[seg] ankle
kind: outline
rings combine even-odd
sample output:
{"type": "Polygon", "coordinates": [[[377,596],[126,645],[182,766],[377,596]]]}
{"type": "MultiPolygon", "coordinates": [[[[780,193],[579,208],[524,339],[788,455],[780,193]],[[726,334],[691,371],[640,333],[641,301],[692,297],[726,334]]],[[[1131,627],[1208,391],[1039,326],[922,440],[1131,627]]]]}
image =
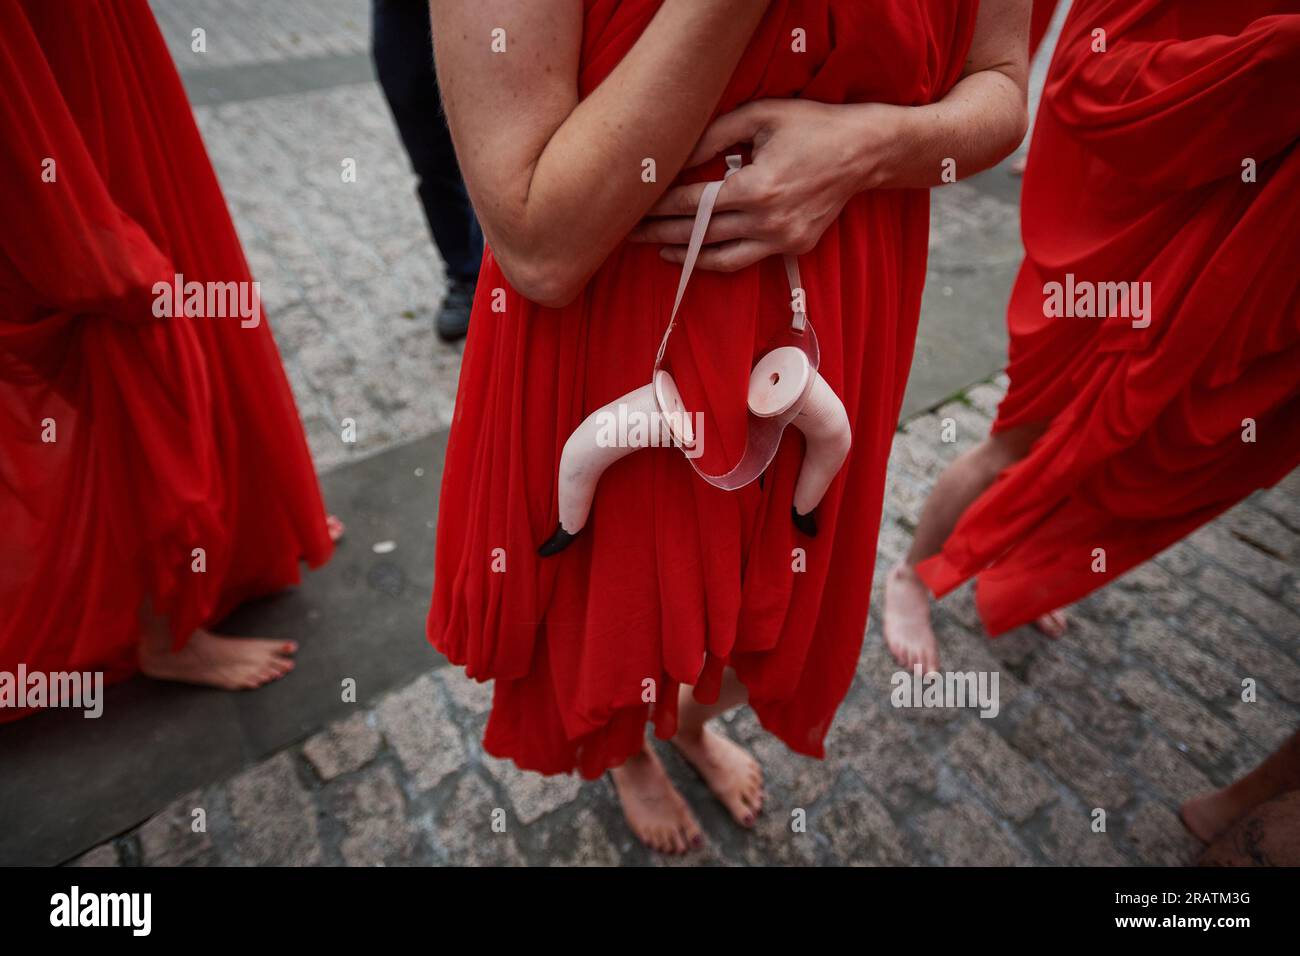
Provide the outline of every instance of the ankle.
{"type": "Polygon", "coordinates": [[[902,559],[890,569],[890,576],[901,581],[914,582],[919,582],[919,577],[916,572],[915,565],[908,559],[902,559]]]}
{"type": "Polygon", "coordinates": [[[687,724],[679,724],[677,731],[673,738],[674,742],[679,742],[689,744],[698,744],[702,739],[705,732],[705,723],[689,723],[687,724]]]}

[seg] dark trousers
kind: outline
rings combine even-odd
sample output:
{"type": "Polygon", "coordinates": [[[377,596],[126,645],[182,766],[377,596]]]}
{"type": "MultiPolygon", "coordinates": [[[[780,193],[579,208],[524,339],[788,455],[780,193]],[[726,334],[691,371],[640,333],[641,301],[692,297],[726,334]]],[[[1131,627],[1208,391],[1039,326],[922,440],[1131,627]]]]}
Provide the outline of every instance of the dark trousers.
{"type": "Polygon", "coordinates": [[[417,189],[433,239],[445,260],[450,278],[470,282],[476,280],[483,252],[483,237],[462,179],[441,104],[433,62],[428,0],[372,0],[373,25],[372,50],[378,77],[419,183],[417,189]]]}

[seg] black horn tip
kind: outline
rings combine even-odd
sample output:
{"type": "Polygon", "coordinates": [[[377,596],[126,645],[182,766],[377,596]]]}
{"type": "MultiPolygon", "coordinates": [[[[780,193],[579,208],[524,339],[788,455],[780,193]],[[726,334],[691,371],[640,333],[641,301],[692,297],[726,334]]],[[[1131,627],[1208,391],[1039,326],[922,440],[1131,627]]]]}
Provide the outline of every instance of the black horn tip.
{"type": "Polygon", "coordinates": [[[801,515],[798,511],[796,507],[792,505],[791,512],[793,522],[798,529],[804,534],[809,537],[816,537],[818,533],[818,529],[814,510],[805,515],[801,515]]]}
{"type": "Polygon", "coordinates": [[[558,524],[555,531],[538,549],[538,555],[542,557],[554,556],[567,548],[575,538],[577,533],[571,534],[563,529],[562,525],[558,524]]]}

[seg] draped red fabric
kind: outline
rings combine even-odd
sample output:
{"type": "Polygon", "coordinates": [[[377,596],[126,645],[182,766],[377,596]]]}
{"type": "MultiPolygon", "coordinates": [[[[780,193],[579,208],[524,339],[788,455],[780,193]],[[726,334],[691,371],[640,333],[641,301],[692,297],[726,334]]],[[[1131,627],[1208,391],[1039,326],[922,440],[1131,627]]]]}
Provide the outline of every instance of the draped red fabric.
{"type": "MultiPolygon", "coordinates": [[[[789,516],[803,438],[790,428],[762,483],[726,493],[703,482],[675,448],[643,450],[616,463],[601,479],[589,524],[559,557],[539,560],[534,551],[556,526],[556,472],[564,441],[586,415],[648,380],[680,274],[651,247],[622,243],[571,306],[549,310],[526,301],[511,289],[487,251],[461,374],[439,508],[434,595],[427,629],[432,643],[476,680],[495,679],[494,704],[483,744],[489,752],[541,773],[578,771],[591,778],[638,750],[649,718],[661,737],[674,733],[678,686],[691,683],[702,700],[714,699],[724,664],[735,668],[763,725],[799,752],[820,757],[831,720],[851,681],[865,629],[886,464],[912,355],[927,256],[928,192],[892,189],[855,197],[801,265],[809,313],[822,343],[822,374],[845,402],[854,430],[851,456],[818,510],[819,537],[798,536],[789,516]],[[491,311],[496,288],[505,289],[506,313],[491,311]]],[[[840,0],[775,0],[719,102],[718,115],[756,98],[801,96],[828,102],[928,103],[941,97],[959,78],[977,14],[974,0],[895,0],[869,4],[840,0]],[[806,53],[791,48],[798,29],[806,35],[806,53]]],[[[743,445],[746,385],[756,353],[789,317],[789,293],[780,259],[776,257],[735,274],[697,273],[686,295],[671,362],[689,405],[708,412],[706,455],[735,457],[743,445]]],[[[658,8],[657,0],[587,0],[580,72],[581,93],[592,92],[627,52],[658,8]]],[[[721,178],[722,159],[682,177],[694,181],[721,178]]]]}
{"type": "Polygon", "coordinates": [[[1031,58],[1036,54],[1050,26],[1060,0],[1033,0],[1030,27],[1030,54],[1031,58]]]}
{"type": "MultiPolygon", "coordinates": [[[[217,620],[243,600],[296,583],[300,558],[319,565],[331,554],[318,487],[296,410],[269,328],[261,317],[155,317],[155,282],[251,282],[240,245],[177,75],[145,0],[63,3],[5,0],[0,44],[0,209],[0,450],[0,671],[103,670],[110,681],[134,672],[141,604],[167,615],[178,647],[197,626],[217,620]],[[202,549],[206,570],[198,573],[194,549],[202,549]]],[[[0,721],[21,714],[4,709],[0,721]]]]}
{"type": "Polygon", "coordinates": [[[1293,0],[1075,0],[1052,63],[1029,156],[1022,201],[1022,227],[1026,256],[1009,305],[1011,386],[999,410],[995,432],[1032,423],[1048,427],[1026,459],[1007,470],[966,512],[939,555],[920,565],[921,576],[938,595],[975,576],[979,610],[990,634],[997,634],[1080,598],[1160,551],[1257,489],[1276,483],[1300,462],[1300,158],[1295,147],[1300,130],[1300,5],[1293,0]],[[1150,282],[1149,322],[1117,314],[1104,319],[1045,316],[1048,283],[1150,282]]]}

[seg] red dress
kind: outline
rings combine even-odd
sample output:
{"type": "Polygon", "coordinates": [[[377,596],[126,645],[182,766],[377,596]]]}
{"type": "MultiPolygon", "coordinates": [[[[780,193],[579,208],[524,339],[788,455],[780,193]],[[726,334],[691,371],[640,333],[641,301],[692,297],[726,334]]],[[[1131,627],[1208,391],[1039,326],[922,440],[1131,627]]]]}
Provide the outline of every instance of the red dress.
{"type": "MultiPolygon", "coordinates": [[[[597,775],[639,750],[648,718],[662,738],[675,732],[677,688],[693,683],[701,700],[714,700],[724,664],[735,668],[763,725],[800,753],[821,757],[825,735],[853,677],[866,624],[886,464],[910,365],[927,258],[929,196],[926,190],[890,190],[857,195],[801,263],[809,313],[822,345],[821,373],[844,401],[854,430],[852,453],[818,509],[819,537],[799,536],[789,515],[803,438],[790,428],[763,481],[728,493],[704,483],[675,448],[644,450],[617,462],[601,479],[587,527],[562,555],[540,560],[534,550],[557,526],[556,468],[566,437],[593,410],[649,380],[680,272],[648,245],[620,244],[573,304],[560,309],[539,308],[511,290],[489,251],[485,255],[448,448],[439,512],[434,594],[427,632],[434,645],[475,679],[496,681],[484,748],[529,770],[597,775]],[[507,312],[492,312],[493,288],[505,289],[507,312]],[[797,570],[797,547],[806,550],[806,570],[797,570]]],[[[756,98],[801,96],[819,101],[924,104],[940,99],[959,78],[974,27],[975,0],[777,0],[771,4],[718,106],[718,115],[756,98]],[[806,30],[807,52],[792,51],[794,29],[806,30]]],[[[674,338],[673,374],[718,429],[714,452],[734,461],[744,444],[746,384],[757,352],[789,318],[789,292],[779,256],[734,274],[695,272],[674,338]]],[[[659,6],[655,0],[587,0],[579,88],[591,92],[627,53],[659,6]]],[[[721,178],[722,159],[687,174],[694,181],[721,178]]]]}
{"type": "Polygon", "coordinates": [[[994,425],[994,432],[1035,423],[1048,428],[1026,458],[1010,468],[967,510],[940,554],[918,566],[921,576],[939,596],[974,576],[980,613],[989,632],[996,635],[1082,597],[1152,556],[1261,487],[1272,485],[1300,463],[1300,122],[1300,4],[1292,0],[1076,0],[1056,49],[1035,130],[1022,197],[1022,231],[1027,254],[1009,305],[1011,384],[994,425]],[[1079,283],[1150,282],[1150,326],[1142,318],[1047,318],[1045,285],[1079,283]],[[1106,53],[1092,52],[1096,29],[1106,30],[1106,53]],[[1254,181],[1243,175],[1247,158],[1254,161],[1254,181]]]}
{"type": "Polygon", "coordinates": [[[1055,15],[1060,0],[1033,0],[1032,7],[1030,29],[1030,58],[1036,54],[1048,30],[1055,15]]]}
{"type": "MultiPolygon", "coordinates": [[[[318,566],[332,553],[319,491],[295,406],[269,328],[260,317],[155,318],[155,282],[251,282],[242,250],[177,74],[145,0],[58,3],[6,0],[0,42],[0,209],[0,570],[0,672],[102,670],[110,681],[134,672],[142,603],[168,616],[178,647],[197,626],[216,621],[242,601],[296,583],[300,558],[318,566]]],[[[0,720],[21,715],[2,709],[0,720]]]]}

